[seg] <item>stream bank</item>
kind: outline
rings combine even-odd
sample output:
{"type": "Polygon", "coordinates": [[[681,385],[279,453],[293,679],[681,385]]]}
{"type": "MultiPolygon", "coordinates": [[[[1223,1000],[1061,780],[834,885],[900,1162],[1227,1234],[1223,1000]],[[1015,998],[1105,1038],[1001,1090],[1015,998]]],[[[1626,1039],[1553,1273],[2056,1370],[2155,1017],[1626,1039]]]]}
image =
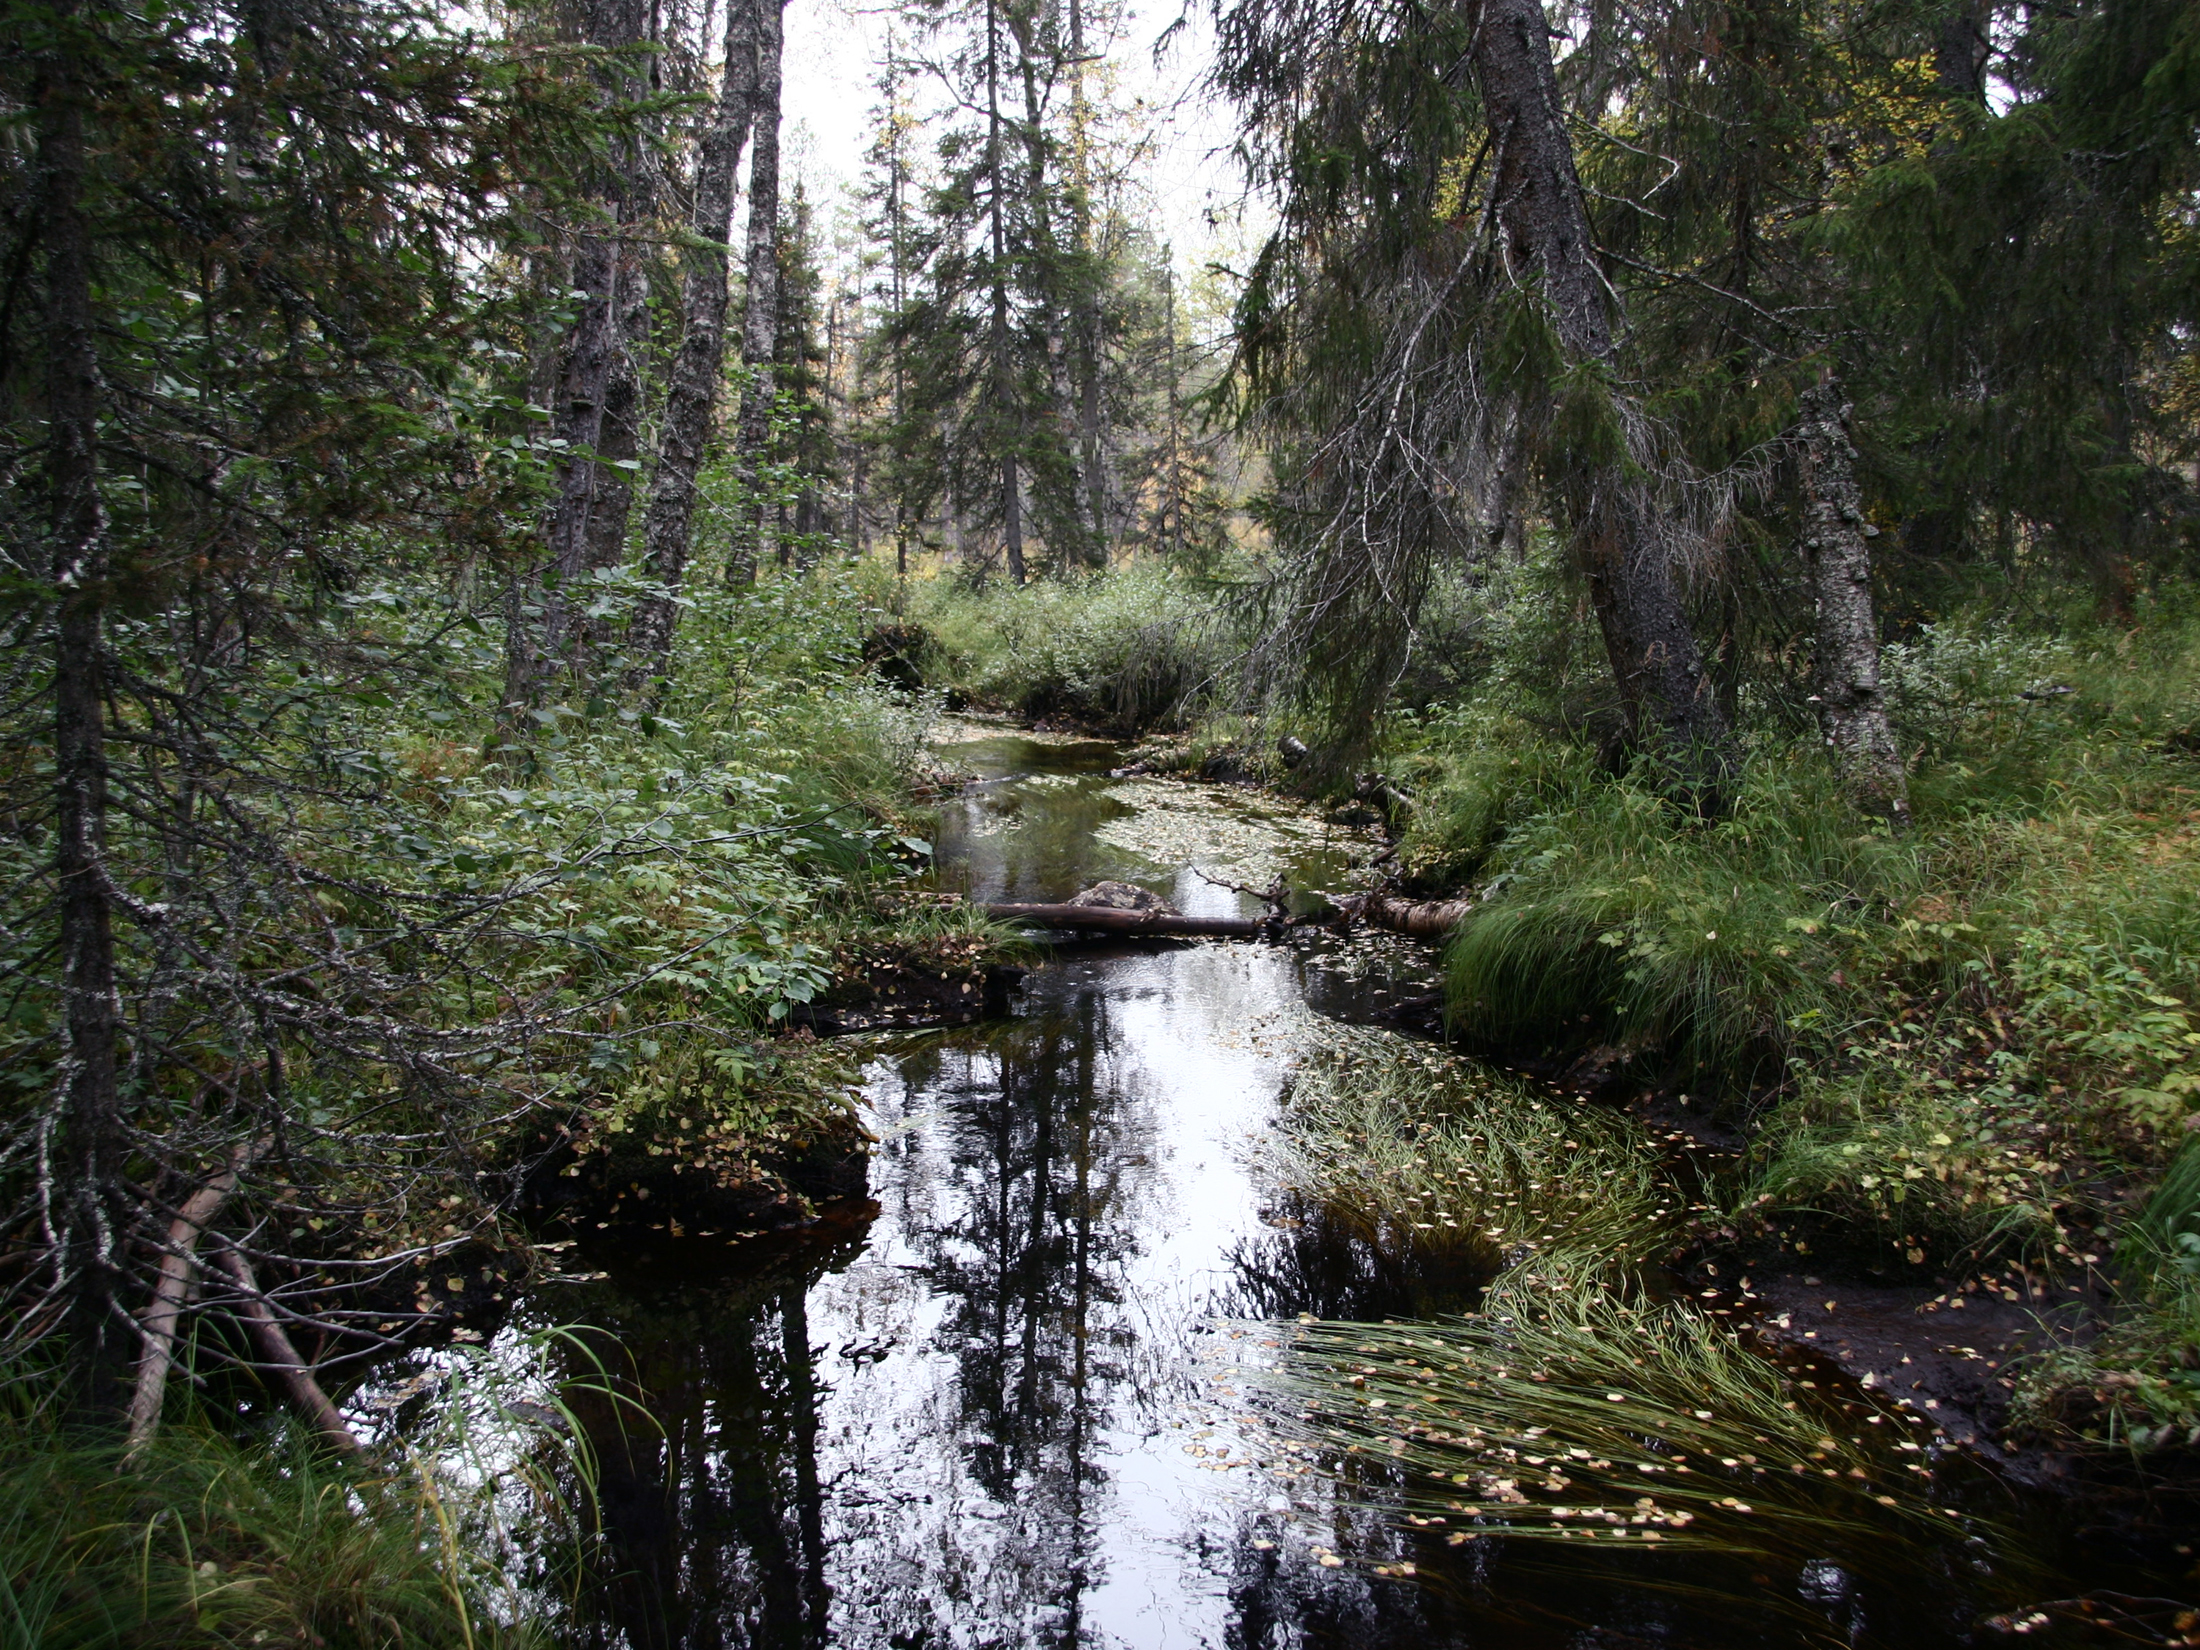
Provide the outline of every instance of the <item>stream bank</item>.
{"type": "MultiPolygon", "coordinates": [[[[1808,1554],[1786,1566],[1707,1553],[1549,1552],[1530,1543],[1468,1542],[1386,1516],[1382,1476],[1293,1452],[1237,1357],[1263,1338],[1238,1326],[1312,1319],[1366,1322],[1474,1307],[1482,1287],[1357,1237],[1262,1170],[1300,1050],[1327,1025],[1375,1025],[1431,988],[1434,953],[1398,936],[1305,932],[1288,943],[1073,944],[1030,971],[1004,1017],[957,1027],[833,1039],[860,1062],[860,1118],[874,1141],[861,1180],[777,1232],[657,1218],[555,1233],[566,1271],[530,1290],[496,1339],[562,1322],[604,1330],[647,1415],[584,1398],[574,1406],[599,1462],[602,1535],[571,1623],[579,1642],[621,1646],[1075,1644],[1136,1646],[1754,1644],[1961,1642],[1989,1615],[2073,1591],[2050,1520],[2021,1510],[2028,1559],[2007,1558],[1969,1521],[1925,1549],[1808,1554]]],[[[1048,903],[1108,877],[1137,881],[1188,911],[1250,916],[1249,902],[1198,873],[1255,886],[1281,868],[1300,886],[1339,887],[1365,846],[1257,793],[1113,776],[1116,747],[970,726],[947,755],[982,781],[942,804],[939,878],[976,901],[1048,903]]],[[[1547,1092],[1553,1130],[1604,1105],[1547,1092]]],[[[368,1392],[366,1413],[401,1429],[406,1411],[368,1392]]]]}

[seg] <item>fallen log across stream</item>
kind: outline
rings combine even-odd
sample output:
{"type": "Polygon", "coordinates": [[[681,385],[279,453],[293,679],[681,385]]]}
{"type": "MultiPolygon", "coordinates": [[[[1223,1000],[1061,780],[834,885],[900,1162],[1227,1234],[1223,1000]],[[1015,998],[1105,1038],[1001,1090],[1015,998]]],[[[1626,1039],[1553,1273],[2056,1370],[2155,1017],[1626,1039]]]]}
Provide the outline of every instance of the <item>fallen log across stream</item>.
{"type": "Polygon", "coordinates": [[[1098,905],[1009,903],[987,903],[980,906],[987,916],[999,921],[1028,923],[1054,929],[1146,937],[1256,937],[1272,931],[1274,925],[1267,919],[1192,917],[1168,911],[1115,909],[1098,905]]]}
{"type": "Polygon", "coordinates": [[[1418,938],[1441,939],[1467,917],[1475,903],[1470,899],[1415,901],[1380,895],[1350,895],[1336,902],[1332,916],[1290,919],[1189,917],[1171,911],[1118,909],[1101,906],[1069,904],[986,903],[980,907],[989,917],[1006,922],[1020,922],[1061,930],[1149,937],[1253,937],[1275,934],[1288,927],[1359,921],[1418,938]]]}
{"type": "Polygon", "coordinates": [[[1414,937],[1442,939],[1467,918],[1476,903],[1471,897],[1420,902],[1382,894],[1350,895],[1335,902],[1339,915],[1414,937]]]}

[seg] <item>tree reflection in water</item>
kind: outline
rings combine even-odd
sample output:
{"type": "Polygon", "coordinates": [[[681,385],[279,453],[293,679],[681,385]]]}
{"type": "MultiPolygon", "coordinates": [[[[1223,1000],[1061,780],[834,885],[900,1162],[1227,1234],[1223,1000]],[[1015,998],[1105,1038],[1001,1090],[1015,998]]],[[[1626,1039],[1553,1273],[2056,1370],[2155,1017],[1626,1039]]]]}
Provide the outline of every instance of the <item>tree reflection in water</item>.
{"type": "Polygon", "coordinates": [[[607,1647],[1229,1645],[1434,1641],[1418,1590],[1284,1559],[1271,1485],[1198,1446],[1218,1402],[1196,1351],[1213,1316],[1384,1311],[1428,1290],[1303,1212],[1270,1206],[1246,1161],[1248,1138],[1269,1125],[1282,1073],[1247,1031],[1302,990],[1290,953],[1251,946],[1065,960],[1035,975],[1021,1018],[913,1046],[871,1068],[873,1203],[837,1206],[809,1233],[729,1247],[688,1240],[586,1245],[583,1262],[613,1275],[559,1310],[619,1337],[663,1436],[592,1406],[584,1419],[603,1461],[604,1538],[589,1603],[594,1643],[607,1647]]]}
{"type": "Polygon", "coordinates": [[[762,1278],[750,1273],[740,1284],[706,1275],[651,1287],[639,1280],[661,1274],[668,1257],[642,1251],[620,1269],[623,1286],[598,1293],[588,1320],[616,1336],[625,1354],[615,1363],[646,1395],[647,1422],[601,1399],[575,1405],[599,1459],[600,1537],[587,1604],[591,1643],[639,1646],[822,1646],[828,1630],[823,1494],[817,1458],[818,1384],[805,1298],[809,1283],[824,1267],[845,1261],[853,1246],[843,1242],[837,1253],[810,1248],[785,1255],[762,1278]]]}
{"type": "Polygon", "coordinates": [[[1087,989],[1045,1013],[907,1056],[873,1088],[882,1115],[931,1119],[879,1144],[872,1171],[889,1203],[877,1230],[851,1230],[843,1207],[840,1243],[786,1242],[757,1277],[758,1243],[719,1260],[717,1277],[686,1246],[590,1257],[614,1274],[581,1315],[619,1339],[662,1437],[595,1403],[583,1415],[601,1460],[604,1584],[593,1588],[595,1643],[645,1647],[971,1643],[1083,1643],[1084,1596],[1106,1568],[1090,1507],[1110,1479],[1094,1445],[1131,1373],[1123,1268],[1137,1247],[1122,1197],[1123,1176],[1151,1163],[1143,1085],[1105,1082],[1108,1003],[1087,989]]]}
{"type": "MultiPolygon", "coordinates": [[[[1237,1650],[1504,1645],[1505,1650],[1797,1642],[1794,1617],[1765,1607],[1791,1581],[1682,1556],[1447,1545],[1437,1530],[1405,1531],[1334,1499],[1319,1472],[1292,1479],[1240,1470],[1248,1440],[1226,1362],[1202,1363],[1213,1318],[1421,1315],[1469,1306],[1479,1279],[1438,1277],[1360,1242],[1258,1180],[1248,1147],[1273,1127],[1283,1071],[1258,1029],[1280,1013],[1362,1020],[1412,983],[1315,945],[1064,952],[1030,978],[1020,1018],[903,1045],[870,1068],[872,1201],[833,1206],[805,1232],[743,1243],[606,1233],[574,1257],[606,1282],[560,1286],[531,1310],[616,1335],[660,1432],[596,1401],[580,1417],[601,1459],[602,1539],[580,1607],[601,1650],[1103,1646],[1237,1650]],[[1325,1567],[1316,1540],[1359,1562],[1325,1567]],[[1371,1573],[1411,1560],[1413,1580],[1371,1573]]],[[[971,887],[1060,898],[1094,854],[1090,815],[1115,805],[1084,780],[986,794],[946,813],[943,853],[962,815],[971,887]],[[979,829],[1013,801],[1017,829],[979,829]]],[[[1953,1604],[1905,1595],[1883,1642],[1948,1643],[1953,1604]]],[[[1228,897],[1185,872],[1174,892],[1185,909],[1228,897]]],[[[1060,757],[1060,774],[1087,775],[1111,753],[1082,747],[1060,757]]],[[[994,763],[1036,768],[1044,751],[1008,742],[994,763]]],[[[1359,1478],[1395,1470],[1364,1456],[1345,1470],[1359,1478]]]]}

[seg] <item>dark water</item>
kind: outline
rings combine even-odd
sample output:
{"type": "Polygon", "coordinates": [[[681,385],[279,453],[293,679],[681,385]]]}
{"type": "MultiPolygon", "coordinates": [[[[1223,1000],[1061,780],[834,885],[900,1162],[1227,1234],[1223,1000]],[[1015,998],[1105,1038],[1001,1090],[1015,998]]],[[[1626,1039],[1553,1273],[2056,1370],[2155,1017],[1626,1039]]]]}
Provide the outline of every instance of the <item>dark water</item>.
{"type": "MultiPolygon", "coordinates": [[[[1033,973],[1010,1022],[877,1045],[866,1071],[871,1200],[832,1207],[816,1229],[738,1246],[695,1240],[582,1244],[572,1258],[603,1280],[551,1288],[526,1307],[538,1320],[597,1324],[625,1346],[656,1426],[618,1427],[608,1410],[586,1410],[600,1464],[604,1536],[584,1610],[590,1643],[639,1647],[851,1646],[1400,1647],[1956,1642],[1975,1609],[1976,1554],[1887,1553],[1882,1578],[1835,1566],[1773,1577],[1675,1557],[1659,1570],[1410,1549],[1304,1482],[1289,1485],[1244,1461],[1264,1455],[1233,1375],[1230,1319],[1287,1315],[1369,1316],[1400,1308],[1399,1283],[1354,1245],[1290,1218],[1247,1160],[1278,1099],[1282,1038],[1308,1013],[1363,1019],[1390,996],[1422,989],[1426,955],[1211,943],[1170,949],[1073,948],[1033,973]],[[1419,1559],[1417,1580],[1377,1579],[1365,1562],[1323,1568],[1314,1540],[1343,1552],[1419,1559]]],[[[1115,749],[1001,736],[950,748],[949,758],[993,780],[942,811],[941,875],[983,898],[1059,899],[1103,875],[1134,875],[1194,911],[1236,912],[1242,897],[1120,844],[1127,810],[1105,777],[1115,749]]],[[[1186,789],[1169,843],[1219,817],[1225,845],[1264,873],[1260,842],[1306,883],[1334,886],[1342,861],[1317,833],[1270,839],[1257,803],[1186,789]]]]}

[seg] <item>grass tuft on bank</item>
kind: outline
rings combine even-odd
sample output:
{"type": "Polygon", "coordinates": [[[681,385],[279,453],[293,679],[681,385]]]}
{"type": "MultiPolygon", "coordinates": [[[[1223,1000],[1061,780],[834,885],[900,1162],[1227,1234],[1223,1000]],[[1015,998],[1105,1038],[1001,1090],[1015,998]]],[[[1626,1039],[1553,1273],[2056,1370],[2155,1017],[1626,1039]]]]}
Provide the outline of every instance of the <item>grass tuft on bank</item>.
{"type": "Polygon", "coordinates": [[[1799,1563],[1843,1546],[1936,1533],[1961,1522],[1932,1500],[1921,1417],[1825,1398],[1736,1340],[1730,1326],[1684,1303],[1651,1304],[1528,1264],[1508,1275],[1475,1315],[1407,1323],[1315,1323],[1277,1328],[1286,1339],[1269,1382],[1302,1452],[1323,1460],[1357,1495],[1391,1503],[1408,1524],[1461,1544],[1488,1537],[1713,1550],[1799,1563]]]}
{"type": "Polygon", "coordinates": [[[1326,1030],[1296,1070],[1267,1166],[1278,1181],[1397,1262],[1493,1278],[1522,1255],[1534,1254],[1542,1267],[1586,1274],[1634,1266],[1666,1240],[1679,1195],[1659,1171],[1634,1124],[1610,1110],[1565,1102],[1526,1083],[1390,1033],[1338,1027],[1326,1030]]]}
{"type": "Polygon", "coordinates": [[[1105,574],[1054,578],[1016,588],[993,582],[981,588],[946,575],[913,586],[906,617],[927,632],[924,669],[927,680],[956,687],[984,703],[1037,720],[1067,721],[1125,737],[1182,726],[1199,715],[1209,696],[1226,689],[1225,675],[1238,650],[1212,592],[1163,564],[1142,561],[1105,574]]]}
{"type": "Polygon", "coordinates": [[[2200,1102],[2200,648],[2195,624],[2169,612],[2136,634],[2074,626],[2044,637],[1989,619],[1950,623],[1888,648],[1897,729],[1912,764],[1914,827],[1901,837],[1847,806],[1812,732],[1760,716],[1730,812],[1710,822],[1686,816],[1638,773],[1610,771],[1586,745],[1487,710],[1419,720],[1401,739],[1424,800],[1405,851],[1425,877],[1465,876],[1482,900],[1448,950],[1451,1021],[1468,1043],[1507,1054],[1608,1046],[1640,1080],[1709,1095],[1749,1130],[1751,1173],[1732,1201],[1764,1217],[1809,1228],[1817,1251],[1937,1270],[2012,1260],[2054,1271],[2125,1244],[2124,1318],[2093,1350],[2061,1353],[2030,1374],[2025,1414],[2073,1421],[2104,1442],[2180,1438],[2200,1420],[2181,1372],[2200,1354],[2186,1292],[2132,1259],[2128,1242],[2200,1102]],[[2097,1395],[2091,1406],[2053,1398],[2059,1382],[2097,1395]]]}

